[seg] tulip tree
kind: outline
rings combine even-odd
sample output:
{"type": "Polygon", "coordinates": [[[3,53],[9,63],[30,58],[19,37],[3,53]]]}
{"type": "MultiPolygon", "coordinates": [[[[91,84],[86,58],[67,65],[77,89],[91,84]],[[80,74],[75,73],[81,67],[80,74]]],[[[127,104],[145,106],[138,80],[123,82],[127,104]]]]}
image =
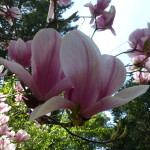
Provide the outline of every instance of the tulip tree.
{"type": "MultiPolygon", "coordinates": [[[[62,0],[38,1],[34,0],[6,1],[3,0],[0,6],[0,14],[2,18],[0,25],[2,31],[0,35],[1,43],[1,54],[0,61],[1,67],[0,76],[2,80],[1,92],[6,95],[8,104],[12,106],[11,114],[9,112],[10,120],[8,123],[15,130],[21,127],[22,129],[18,131],[16,136],[2,130],[7,126],[1,126],[1,133],[7,134],[7,138],[12,142],[15,138],[17,143],[3,143],[4,149],[13,145],[21,149],[46,149],[51,148],[66,149],[89,149],[98,148],[122,139],[126,134],[128,128],[119,124],[116,128],[116,132],[110,125],[106,123],[108,121],[107,117],[103,115],[103,111],[109,110],[126,104],[137,97],[145,93],[149,87],[146,83],[141,77],[148,77],[145,74],[142,76],[142,73],[150,70],[147,64],[149,56],[147,52],[149,49],[149,32],[150,26],[149,24],[141,38],[136,30],[134,35],[131,34],[131,40],[130,47],[132,48],[125,53],[131,53],[132,57],[137,52],[145,56],[139,56],[133,61],[135,66],[131,66],[131,69],[137,69],[137,60],[140,73],[134,76],[141,79],[137,80],[145,85],[135,85],[122,88],[126,80],[126,69],[123,63],[117,57],[109,55],[102,55],[97,46],[92,39],[85,34],[78,30],[73,30],[75,27],[70,27],[70,22],[77,20],[77,11],[64,20],[61,14],[72,5],[71,0],[62,0]],[[31,141],[26,141],[30,137],[31,141]],[[15,121],[18,117],[19,121],[15,121]],[[21,143],[25,141],[24,145],[21,143]]],[[[108,12],[106,8],[109,7],[110,0],[98,0],[96,4],[88,3],[84,5],[89,8],[91,15],[91,23],[94,30],[92,37],[96,31],[104,31],[108,29],[115,35],[115,29],[112,27],[116,12],[115,6],[111,6],[108,12]]],[[[1,140],[7,139],[2,135],[1,140]]]]}

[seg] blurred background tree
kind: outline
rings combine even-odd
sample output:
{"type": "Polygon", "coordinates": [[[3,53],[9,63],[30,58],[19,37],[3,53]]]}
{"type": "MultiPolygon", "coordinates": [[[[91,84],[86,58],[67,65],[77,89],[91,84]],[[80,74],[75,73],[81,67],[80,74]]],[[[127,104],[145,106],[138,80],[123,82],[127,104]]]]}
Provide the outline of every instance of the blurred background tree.
{"type": "MultiPolygon", "coordinates": [[[[41,29],[47,27],[56,29],[59,33],[63,34],[67,33],[67,32],[77,28],[77,26],[78,25],[74,26],[70,23],[77,21],[78,17],[75,13],[71,19],[66,18],[65,20],[63,17],[63,13],[64,13],[73,6],[73,2],[70,4],[66,6],[62,5],[63,6],[57,6],[56,12],[56,16],[57,20],[61,20],[61,23],[56,22],[58,21],[47,23],[46,20],[47,16],[49,7],[49,0],[1,0],[0,3],[0,10],[5,6],[10,7],[8,8],[14,7],[18,7],[21,11],[22,16],[21,19],[14,19],[13,22],[13,26],[9,25],[9,23],[5,20],[4,16],[0,15],[0,42],[10,43],[8,42],[12,39],[22,38],[25,41],[33,39],[34,35],[41,29]]],[[[3,51],[3,47],[1,47],[0,55],[1,57],[5,57],[7,53],[7,51],[3,51]]],[[[70,16],[72,15],[71,13],[70,16]]]]}
{"type": "MultiPolygon", "coordinates": [[[[122,124],[127,125],[128,131],[128,133],[126,137],[120,141],[114,143],[107,149],[112,150],[149,150],[150,148],[150,125],[149,127],[150,121],[150,88],[145,94],[139,97],[125,105],[115,109],[113,109],[112,113],[114,117],[114,121],[115,123],[120,122],[122,122],[122,124]]],[[[132,83],[132,79],[126,83],[125,87],[130,87],[136,85],[132,83]]]]}

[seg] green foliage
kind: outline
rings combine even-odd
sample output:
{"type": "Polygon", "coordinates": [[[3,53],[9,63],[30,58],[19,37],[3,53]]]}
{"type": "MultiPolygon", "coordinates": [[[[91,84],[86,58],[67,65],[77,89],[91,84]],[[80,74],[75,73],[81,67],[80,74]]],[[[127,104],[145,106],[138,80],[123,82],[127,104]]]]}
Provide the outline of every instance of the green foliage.
{"type": "MultiPolygon", "coordinates": [[[[29,121],[29,115],[30,111],[23,102],[16,102],[15,99],[16,90],[12,87],[14,87],[14,82],[18,79],[14,76],[12,77],[7,77],[5,80],[4,84],[5,85],[0,88],[0,93],[2,93],[7,94],[7,98],[6,103],[7,103],[12,107],[11,110],[6,114],[11,117],[8,123],[8,126],[13,128],[11,129],[17,132],[20,128],[28,132],[27,133],[31,135],[31,137],[26,141],[25,141],[20,149],[23,150],[47,150],[49,149],[60,150],[66,149],[71,150],[69,149],[77,150],[81,149],[85,150],[89,150],[103,147],[103,145],[97,144],[96,144],[82,140],[81,139],[71,135],[62,127],[57,125],[50,125],[52,124],[47,125],[41,124],[36,121],[29,121]]],[[[68,127],[68,128],[71,132],[81,136],[88,139],[96,141],[104,141],[109,140],[113,131],[113,127],[107,127],[107,121],[109,121],[109,119],[102,113],[97,115],[96,115],[86,122],[85,122],[84,126],[68,127]]],[[[60,122],[64,122],[68,121],[68,119],[66,111],[62,111],[60,116],[62,116],[58,118],[62,121],[60,122]]],[[[53,116],[58,115],[58,113],[54,113],[53,116]]]]}

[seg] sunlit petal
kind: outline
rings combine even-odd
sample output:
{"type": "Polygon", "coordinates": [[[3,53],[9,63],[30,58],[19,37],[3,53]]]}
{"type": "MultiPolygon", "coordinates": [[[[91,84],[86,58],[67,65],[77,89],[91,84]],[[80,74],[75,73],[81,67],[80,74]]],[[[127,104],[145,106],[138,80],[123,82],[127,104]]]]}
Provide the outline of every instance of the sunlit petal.
{"type": "Polygon", "coordinates": [[[66,76],[70,79],[74,86],[74,91],[73,89],[71,101],[76,104],[80,104],[82,107],[86,107],[90,105],[93,101],[95,101],[98,95],[98,92],[100,88],[100,69],[102,65],[100,52],[99,50],[93,41],[87,36],[81,32],[76,30],[75,30],[66,35],[63,40],[61,46],[60,54],[60,58],[62,66],[62,68],[66,76]]]}
{"type": "Polygon", "coordinates": [[[33,120],[42,116],[50,112],[57,110],[64,109],[68,109],[73,110],[74,106],[74,104],[68,100],[60,97],[59,96],[55,96],[57,97],[54,97],[45,102],[44,104],[40,105],[34,109],[35,110],[31,113],[30,120],[33,120]]]}
{"type": "Polygon", "coordinates": [[[32,55],[31,59],[32,75],[35,80],[36,83],[43,96],[47,94],[50,89],[59,81],[60,77],[61,69],[59,55],[60,45],[61,41],[61,37],[59,33],[56,30],[52,29],[42,29],[44,30],[40,30],[35,36],[32,42],[32,55]]]}
{"type": "Polygon", "coordinates": [[[143,94],[148,90],[149,86],[150,85],[141,85],[139,86],[138,86],[127,88],[123,90],[116,94],[115,95],[114,97],[110,96],[106,97],[103,98],[100,102],[96,103],[90,107],[87,108],[82,114],[85,118],[89,118],[94,115],[100,112],[114,108],[121,106],[127,103],[137,97],[143,94]]]}
{"type": "Polygon", "coordinates": [[[116,92],[122,85],[123,87],[124,82],[126,78],[126,70],[123,63],[120,60],[113,56],[107,55],[102,55],[103,61],[103,69],[101,73],[101,89],[99,95],[98,101],[102,98],[106,96],[109,96],[116,92]]]}
{"type": "Polygon", "coordinates": [[[19,64],[18,63],[6,60],[7,59],[0,58],[0,64],[4,65],[4,66],[12,72],[17,75],[18,78],[22,81],[32,90],[36,97],[38,97],[40,100],[41,96],[41,95],[37,88],[35,83],[31,75],[30,75],[28,71],[27,71],[19,64]]]}

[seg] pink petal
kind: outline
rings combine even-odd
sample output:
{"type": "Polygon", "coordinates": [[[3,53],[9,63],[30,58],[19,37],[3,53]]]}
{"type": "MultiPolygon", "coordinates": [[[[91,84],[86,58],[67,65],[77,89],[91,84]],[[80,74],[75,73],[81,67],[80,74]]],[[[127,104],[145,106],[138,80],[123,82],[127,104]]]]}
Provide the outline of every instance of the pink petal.
{"type": "Polygon", "coordinates": [[[49,22],[49,20],[54,18],[54,2],[50,0],[50,2],[48,14],[46,21],[49,22]]]}
{"type": "Polygon", "coordinates": [[[30,42],[25,43],[22,39],[18,38],[18,40],[16,41],[11,41],[8,47],[8,51],[11,59],[12,60],[19,63],[20,64],[25,67],[25,68],[30,66],[31,50],[31,46],[30,42]],[[30,48],[29,46],[30,44],[30,48]]]}
{"type": "Polygon", "coordinates": [[[26,58],[27,60],[26,56],[27,48],[25,43],[22,39],[18,38],[18,39],[15,46],[14,53],[15,57],[15,61],[22,65],[22,66],[26,67],[26,58]]]}
{"type": "Polygon", "coordinates": [[[11,59],[14,60],[15,58],[14,50],[15,50],[16,41],[15,40],[11,40],[8,47],[8,52],[9,54],[11,59]]]}
{"type": "Polygon", "coordinates": [[[62,68],[66,76],[70,79],[74,86],[74,91],[73,89],[71,101],[76,104],[80,104],[82,107],[86,107],[96,100],[100,86],[100,69],[102,64],[101,61],[101,57],[99,49],[97,47],[93,41],[87,36],[81,32],[76,30],[75,30],[66,35],[63,40],[61,46],[60,54],[60,58],[62,66],[62,68]]]}
{"type": "Polygon", "coordinates": [[[67,78],[62,79],[59,83],[58,81],[58,84],[57,84],[48,92],[44,98],[46,100],[51,98],[57,95],[58,95],[65,90],[67,90],[67,89],[72,87],[73,86],[69,79],[67,78]]]}
{"type": "Polygon", "coordinates": [[[62,40],[60,35],[56,30],[52,29],[42,29],[44,30],[40,30],[35,36],[32,42],[32,50],[31,65],[33,78],[34,78],[38,88],[42,94],[44,96],[51,90],[60,79],[61,70],[59,54],[60,48],[61,39],[62,40]]]}
{"type": "Polygon", "coordinates": [[[28,72],[19,64],[18,63],[6,60],[7,59],[0,58],[0,64],[4,65],[4,66],[12,72],[15,73],[17,77],[27,85],[33,92],[38,99],[42,98],[41,97],[41,95],[38,90],[32,77],[29,73],[30,72],[28,72]]]}
{"type": "Polygon", "coordinates": [[[117,58],[113,56],[107,55],[102,55],[103,61],[103,68],[101,72],[101,89],[99,93],[99,96],[98,101],[102,99],[100,98],[104,98],[103,97],[112,95],[114,93],[119,90],[120,87],[122,87],[126,78],[126,70],[123,63],[117,58]]]}
{"type": "Polygon", "coordinates": [[[141,85],[139,86],[138,86],[127,88],[123,90],[116,94],[115,95],[114,97],[110,96],[105,97],[100,101],[97,103],[96,103],[90,107],[85,110],[82,114],[85,118],[89,118],[98,113],[103,111],[118,107],[123,105],[134,99],[139,96],[143,94],[148,90],[149,86],[150,85],[141,85]]]}
{"type": "Polygon", "coordinates": [[[64,109],[68,109],[73,110],[73,109],[75,106],[73,103],[66,99],[62,98],[58,96],[54,97],[45,102],[44,104],[40,105],[34,109],[32,113],[31,112],[30,120],[33,120],[42,116],[50,112],[57,110],[64,109]]]}
{"type": "Polygon", "coordinates": [[[20,9],[16,7],[12,7],[11,9],[10,7],[8,11],[12,14],[11,15],[12,17],[17,19],[20,18],[21,18],[21,16],[20,9]]]}

